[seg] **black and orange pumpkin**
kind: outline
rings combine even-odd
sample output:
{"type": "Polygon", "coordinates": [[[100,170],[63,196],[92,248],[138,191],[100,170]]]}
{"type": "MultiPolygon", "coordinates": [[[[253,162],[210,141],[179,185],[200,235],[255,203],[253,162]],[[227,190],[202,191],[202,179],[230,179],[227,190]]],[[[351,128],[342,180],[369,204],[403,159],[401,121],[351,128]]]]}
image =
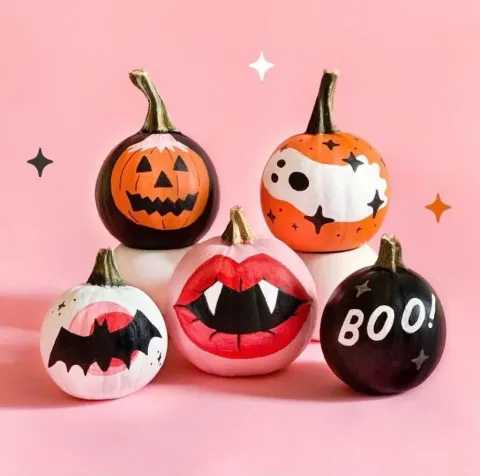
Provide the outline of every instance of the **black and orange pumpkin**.
{"type": "Polygon", "coordinates": [[[207,232],[216,216],[219,203],[219,187],[215,169],[205,151],[194,141],[177,130],[171,121],[163,102],[146,71],[136,70],[130,73],[130,79],[147,97],[149,104],[146,120],[141,131],[123,141],[107,157],[100,171],[96,186],[96,203],[102,221],[111,234],[124,244],[132,248],[149,249],[167,249],[180,248],[192,245],[207,232]]]}
{"type": "Polygon", "coordinates": [[[381,157],[366,141],[351,134],[339,131],[334,125],[332,115],[334,90],[338,73],[324,71],[318,95],[306,132],[291,137],[277,147],[264,169],[261,190],[261,200],[264,217],[272,233],[296,251],[311,252],[333,252],[354,249],[370,240],[382,224],[388,209],[390,194],[387,170],[381,157]]]}

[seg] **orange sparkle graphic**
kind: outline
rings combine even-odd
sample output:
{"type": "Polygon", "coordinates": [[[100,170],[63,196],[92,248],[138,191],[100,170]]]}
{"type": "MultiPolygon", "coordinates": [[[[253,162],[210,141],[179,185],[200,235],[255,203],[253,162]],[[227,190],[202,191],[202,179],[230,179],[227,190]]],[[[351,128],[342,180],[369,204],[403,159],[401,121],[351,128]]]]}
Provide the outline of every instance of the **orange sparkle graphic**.
{"type": "Polygon", "coordinates": [[[440,219],[443,213],[447,210],[451,208],[451,206],[447,204],[442,201],[438,192],[436,198],[434,202],[424,207],[426,208],[433,212],[436,218],[437,223],[440,222],[440,219]]]}

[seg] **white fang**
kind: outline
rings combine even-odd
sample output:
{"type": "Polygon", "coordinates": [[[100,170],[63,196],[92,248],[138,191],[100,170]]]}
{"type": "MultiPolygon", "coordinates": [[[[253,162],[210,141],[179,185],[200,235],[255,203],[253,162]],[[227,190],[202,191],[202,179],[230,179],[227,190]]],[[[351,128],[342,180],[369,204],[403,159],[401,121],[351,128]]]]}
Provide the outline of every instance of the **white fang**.
{"type": "Polygon", "coordinates": [[[213,316],[215,314],[216,308],[218,301],[223,285],[221,282],[217,281],[217,282],[205,291],[204,294],[208,307],[213,316]]]}
{"type": "Polygon", "coordinates": [[[276,287],[264,280],[262,280],[258,283],[265,298],[268,307],[271,313],[273,313],[275,309],[279,290],[276,287]]]}

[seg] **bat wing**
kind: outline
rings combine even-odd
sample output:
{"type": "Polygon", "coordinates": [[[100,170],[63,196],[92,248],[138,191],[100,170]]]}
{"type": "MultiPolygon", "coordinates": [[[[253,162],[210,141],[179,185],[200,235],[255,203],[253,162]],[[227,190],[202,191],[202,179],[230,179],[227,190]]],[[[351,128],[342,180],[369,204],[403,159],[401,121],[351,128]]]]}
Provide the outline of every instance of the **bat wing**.
{"type": "Polygon", "coordinates": [[[58,361],[65,363],[68,373],[73,365],[78,365],[83,369],[85,376],[90,366],[94,361],[94,355],[92,350],[91,341],[92,336],[82,336],[72,333],[63,327],[61,327],[51,351],[48,364],[48,368],[52,367],[58,361]]]}
{"type": "Polygon", "coordinates": [[[147,355],[149,343],[153,337],[162,337],[159,331],[141,311],[137,310],[132,321],[125,327],[111,334],[115,342],[114,348],[115,350],[112,356],[122,360],[128,368],[130,367],[131,355],[134,351],[139,351],[147,355]]]}

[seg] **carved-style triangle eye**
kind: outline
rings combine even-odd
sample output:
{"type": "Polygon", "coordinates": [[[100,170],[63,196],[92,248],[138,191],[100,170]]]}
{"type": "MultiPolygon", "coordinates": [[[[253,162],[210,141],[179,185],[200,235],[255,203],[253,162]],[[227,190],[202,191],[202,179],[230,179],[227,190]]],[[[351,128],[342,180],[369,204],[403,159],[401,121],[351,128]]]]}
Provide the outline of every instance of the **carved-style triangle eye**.
{"type": "Polygon", "coordinates": [[[179,155],[176,160],[173,169],[175,171],[188,171],[187,165],[185,163],[181,156],[179,155]]]}
{"type": "Polygon", "coordinates": [[[145,156],[143,156],[138,165],[136,171],[137,173],[148,172],[152,171],[151,165],[147,157],[145,156]]]}

